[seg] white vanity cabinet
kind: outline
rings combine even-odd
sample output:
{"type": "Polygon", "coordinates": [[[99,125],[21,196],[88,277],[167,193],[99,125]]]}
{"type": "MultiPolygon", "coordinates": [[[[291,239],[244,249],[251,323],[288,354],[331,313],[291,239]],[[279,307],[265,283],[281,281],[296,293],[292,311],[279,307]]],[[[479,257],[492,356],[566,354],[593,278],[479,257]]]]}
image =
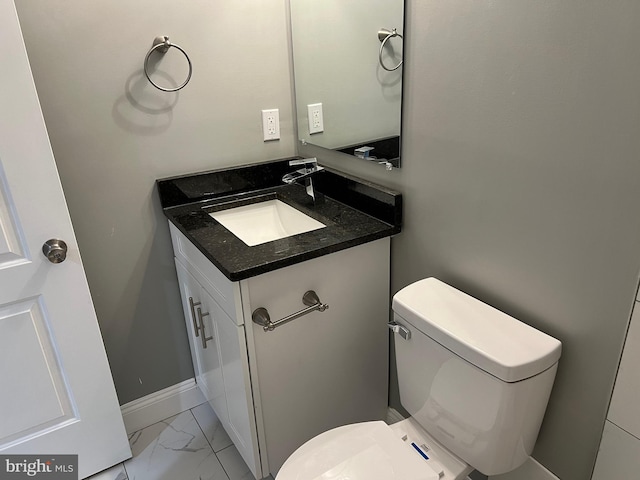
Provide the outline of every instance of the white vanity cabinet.
{"type": "Polygon", "coordinates": [[[362,421],[385,419],[388,390],[388,337],[390,258],[390,237],[383,238],[235,282],[224,275],[170,222],[177,270],[197,381],[242,456],[257,479],[276,474],[286,459],[297,447],[317,434],[340,425],[362,421]],[[302,297],[307,290],[315,290],[321,302],[330,305],[324,312],[315,311],[268,331],[252,321],[252,313],[262,306],[274,322],[304,308],[302,297]]]}

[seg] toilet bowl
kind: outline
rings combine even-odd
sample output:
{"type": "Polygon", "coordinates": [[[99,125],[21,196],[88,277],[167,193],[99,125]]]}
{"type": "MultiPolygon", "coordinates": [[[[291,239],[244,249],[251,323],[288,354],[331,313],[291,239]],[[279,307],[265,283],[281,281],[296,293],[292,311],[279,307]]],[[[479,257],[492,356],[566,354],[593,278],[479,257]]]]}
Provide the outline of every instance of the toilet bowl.
{"type": "Polygon", "coordinates": [[[434,278],[428,278],[407,286],[393,297],[394,320],[390,324],[394,337],[401,404],[412,416],[392,425],[377,421],[346,425],[321,433],[298,448],[286,461],[276,476],[277,480],[462,480],[474,469],[486,475],[497,475],[513,470],[523,463],[533,450],[554,380],[561,349],[559,341],[434,278]]]}

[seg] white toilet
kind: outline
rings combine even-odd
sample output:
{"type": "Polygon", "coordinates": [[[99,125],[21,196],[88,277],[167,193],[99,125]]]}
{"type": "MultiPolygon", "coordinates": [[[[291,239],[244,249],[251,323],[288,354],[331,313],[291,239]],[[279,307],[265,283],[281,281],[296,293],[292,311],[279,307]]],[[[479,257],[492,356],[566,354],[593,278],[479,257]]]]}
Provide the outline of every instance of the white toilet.
{"type": "Polygon", "coordinates": [[[401,403],[412,417],[389,426],[380,420],[342,426],[320,434],[300,447],[286,460],[275,480],[455,480],[465,478],[474,468],[488,476],[514,470],[525,461],[533,450],[554,380],[561,349],[559,341],[479,301],[434,278],[428,278],[407,286],[393,297],[394,322],[389,325],[394,331],[397,368],[401,403]]]}

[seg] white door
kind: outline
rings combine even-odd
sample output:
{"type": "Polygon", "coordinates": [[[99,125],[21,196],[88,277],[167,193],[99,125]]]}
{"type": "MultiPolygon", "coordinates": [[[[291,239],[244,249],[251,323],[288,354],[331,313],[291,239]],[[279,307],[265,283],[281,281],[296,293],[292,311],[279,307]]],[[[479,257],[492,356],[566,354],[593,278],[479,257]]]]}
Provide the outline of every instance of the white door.
{"type": "Polygon", "coordinates": [[[13,1],[0,0],[0,164],[0,454],[78,454],[80,479],[122,461],[131,455],[109,367],[73,231],[38,101],[13,1]],[[53,264],[42,253],[43,243],[52,238],[62,239],[69,246],[65,262],[53,264]]]}

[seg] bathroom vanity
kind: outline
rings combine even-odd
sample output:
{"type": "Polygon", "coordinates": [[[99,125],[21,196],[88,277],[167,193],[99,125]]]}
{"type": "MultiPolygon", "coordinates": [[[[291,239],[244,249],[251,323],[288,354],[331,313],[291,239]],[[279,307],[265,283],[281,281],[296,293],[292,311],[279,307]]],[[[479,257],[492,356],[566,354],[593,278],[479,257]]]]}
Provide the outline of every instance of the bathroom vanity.
{"type": "Polygon", "coordinates": [[[390,236],[400,232],[401,194],[328,169],[315,176],[316,202],[312,202],[301,184],[284,185],[280,178],[292,169],[285,160],[162,180],[157,185],[169,224],[196,380],[235,445],[257,480],[275,473],[297,447],[320,432],[348,423],[385,418],[387,409],[390,236]],[[277,199],[324,226],[305,232],[249,246],[213,217],[219,212],[248,206],[257,229],[261,221],[253,206],[262,206],[277,199]],[[302,315],[284,323],[278,322],[302,310],[302,315]]]}

